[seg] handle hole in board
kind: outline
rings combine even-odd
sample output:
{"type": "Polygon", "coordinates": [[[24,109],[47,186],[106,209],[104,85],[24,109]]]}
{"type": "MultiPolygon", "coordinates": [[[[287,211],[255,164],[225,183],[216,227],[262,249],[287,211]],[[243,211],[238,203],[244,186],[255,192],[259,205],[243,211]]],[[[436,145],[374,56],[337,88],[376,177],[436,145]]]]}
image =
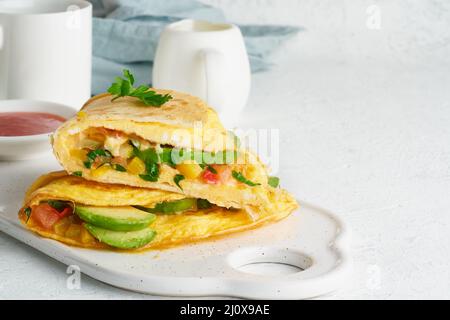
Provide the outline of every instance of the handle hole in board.
{"type": "Polygon", "coordinates": [[[276,262],[259,262],[257,263],[252,263],[243,265],[237,268],[236,269],[242,272],[247,273],[259,275],[277,276],[278,275],[287,275],[297,273],[305,270],[293,265],[276,262]]]}
{"type": "Polygon", "coordinates": [[[271,276],[277,276],[295,274],[303,271],[312,266],[312,259],[298,251],[287,248],[242,248],[231,253],[228,257],[228,261],[229,265],[238,271],[251,274],[271,276]]]}

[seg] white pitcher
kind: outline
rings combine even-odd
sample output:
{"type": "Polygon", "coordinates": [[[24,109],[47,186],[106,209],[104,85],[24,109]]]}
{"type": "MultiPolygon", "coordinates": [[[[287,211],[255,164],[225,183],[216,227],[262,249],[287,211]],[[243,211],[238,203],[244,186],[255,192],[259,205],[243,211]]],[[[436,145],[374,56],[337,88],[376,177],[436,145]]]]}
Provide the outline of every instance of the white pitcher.
{"type": "Polygon", "coordinates": [[[79,109],[90,96],[91,90],[91,68],[92,6],[88,1],[78,0],[0,0],[0,99],[32,99],[50,101],[68,105],[79,109]]]}
{"type": "Polygon", "coordinates": [[[161,34],[154,61],[153,76],[153,87],[158,88],[171,89],[192,94],[201,98],[218,111],[224,122],[229,124],[243,108],[247,101],[250,88],[250,66],[243,38],[239,28],[231,24],[217,24],[187,19],[168,25],[161,34]]]}

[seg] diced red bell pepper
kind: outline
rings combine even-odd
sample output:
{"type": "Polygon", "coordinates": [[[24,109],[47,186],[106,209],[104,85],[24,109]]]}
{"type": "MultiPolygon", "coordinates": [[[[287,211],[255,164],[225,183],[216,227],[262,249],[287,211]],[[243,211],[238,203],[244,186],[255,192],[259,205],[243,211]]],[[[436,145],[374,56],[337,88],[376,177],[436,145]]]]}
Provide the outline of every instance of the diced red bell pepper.
{"type": "Polygon", "coordinates": [[[203,171],[202,175],[203,181],[209,184],[216,184],[218,183],[220,178],[218,174],[214,173],[207,168],[203,171]]]}
{"type": "Polygon", "coordinates": [[[202,176],[203,180],[207,183],[210,184],[217,184],[219,183],[223,184],[227,184],[229,183],[232,176],[230,167],[226,165],[214,165],[210,166],[212,167],[215,172],[215,173],[211,171],[209,167],[208,167],[203,171],[202,176]]]}

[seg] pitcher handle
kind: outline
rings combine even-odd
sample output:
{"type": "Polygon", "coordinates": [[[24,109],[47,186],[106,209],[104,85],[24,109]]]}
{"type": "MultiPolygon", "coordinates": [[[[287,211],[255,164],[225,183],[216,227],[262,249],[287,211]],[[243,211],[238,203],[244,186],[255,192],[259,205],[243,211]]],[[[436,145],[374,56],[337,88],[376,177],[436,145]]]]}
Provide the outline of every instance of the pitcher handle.
{"type": "Polygon", "coordinates": [[[202,62],[205,74],[206,96],[206,102],[215,109],[220,112],[220,108],[223,104],[223,99],[225,98],[223,95],[224,89],[227,90],[223,87],[224,83],[225,72],[225,62],[224,55],[216,50],[210,49],[203,49],[201,53],[202,62]]]}

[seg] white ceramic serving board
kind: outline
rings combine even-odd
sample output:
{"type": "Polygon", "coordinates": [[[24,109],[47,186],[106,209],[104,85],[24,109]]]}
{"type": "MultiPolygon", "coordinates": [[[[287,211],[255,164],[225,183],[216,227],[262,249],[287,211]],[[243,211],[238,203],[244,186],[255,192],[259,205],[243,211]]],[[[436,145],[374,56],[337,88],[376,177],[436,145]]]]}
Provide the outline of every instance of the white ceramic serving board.
{"type": "Polygon", "coordinates": [[[340,220],[325,210],[300,202],[302,206],[293,215],[277,223],[265,226],[261,228],[210,241],[170,249],[131,254],[92,250],[70,247],[55,241],[42,238],[26,230],[17,219],[17,212],[21,205],[26,188],[42,173],[59,169],[54,159],[48,158],[23,162],[0,162],[0,230],[67,265],[78,265],[83,273],[108,284],[133,291],[159,295],[178,296],[225,296],[261,299],[297,299],[313,297],[334,291],[343,284],[350,272],[350,260],[348,252],[349,240],[349,232],[340,220]]]}

